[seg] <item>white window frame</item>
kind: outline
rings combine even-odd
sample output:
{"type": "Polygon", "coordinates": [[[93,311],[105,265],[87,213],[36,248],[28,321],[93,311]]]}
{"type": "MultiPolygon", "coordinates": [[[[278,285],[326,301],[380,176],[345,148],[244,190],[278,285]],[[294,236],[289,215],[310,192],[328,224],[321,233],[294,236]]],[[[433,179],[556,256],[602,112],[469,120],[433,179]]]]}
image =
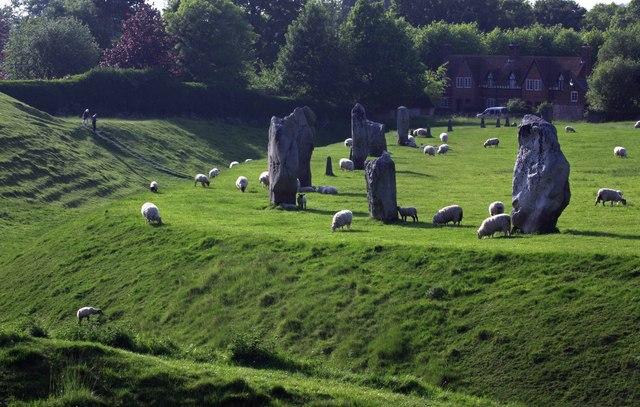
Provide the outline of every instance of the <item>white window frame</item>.
{"type": "Polygon", "coordinates": [[[558,83],[557,85],[559,90],[564,90],[564,84],[565,80],[563,75],[561,72],[558,78],[558,83]]]}
{"type": "Polygon", "coordinates": [[[515,74],[512,72],[509,77],[509,87],[513,89],[513,88],[517,88],[517,82],[515,74]]]}
{"type": "Polygon", "coordinates": [[[494,88],[495,86],[495,84],[493,76],[491,72],[489,72],[486,77],[485,80],[485,86],[489,88],[494,88]]]}
{"type": "Polygon", "coordinates": [[[525,89],[528,91],[540,91],[542,86],[541,85],[541,80],[539,79],[526,79],[525,84],[525,89]]]}
{"type": "Polygon", "coordinates": [[[456,88],[463,88],[464,86],[464,78],[462,77],[456,77],[456,88]]]}
{"type": "Polygon", "coordinates": [[[571,91],[570,97],[571,102],[578,102],[579,95],[577,91],[571,91]]]}
{"type": "Polygon", "coordinates": [[[467,88],[471,88],[471,77],[464,77],[464,87],[467,88]]]}

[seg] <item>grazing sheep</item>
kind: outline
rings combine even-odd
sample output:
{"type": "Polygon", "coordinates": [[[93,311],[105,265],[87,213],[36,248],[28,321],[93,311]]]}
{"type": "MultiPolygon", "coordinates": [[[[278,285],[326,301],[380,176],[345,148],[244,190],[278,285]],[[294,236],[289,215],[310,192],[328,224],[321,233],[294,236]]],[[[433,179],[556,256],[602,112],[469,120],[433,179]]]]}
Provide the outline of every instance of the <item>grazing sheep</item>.
{"type": "Polygon", "coordinates": [[[432,223],[435,225],[445,225],[449,222],[459,225],[463,217],[463,211],[461,207],[457,205],[451,205],[441,209],[433,216],[432,223]]]}
{"type": "Polygon", "coordinates": [[[637,121],[634,126],[634,128],[640,128],[640,121],[637,121]]]}
{"type": "Polygon", "coordinates": [[[212,179],[219,175],[219,169],[215,168],[214,168],[209,171],[209,178],[212,179]]]}
{"type": "Polygon", "coordinates": [[[448,142],[448,134],[446,133],[441,133],[439,137],[441,141],[441,142],[446,143],[448,142]]]}
{"type": "Polygon", "coordinates": [[[264,187],[268,187],[269,185],[269,172],[267,171],[265,171],[261,173],[259,177],[259,183],[264,187]]]}
{"type": "Polygon", "coordinates": [[[565,126],[565,131],[568,133],[574,133],[576,132],[574,128],[571,126],[565,126]]]}
{"type": "Polygon", "coordinates": [[[103,314],[103,312],[101,309],[92,307],[83,307],[79,309],[78,310],[76,314],[78,320],[78,324],[80,324],[83,318],[85,318],[89,321],[90,320],[90,316],[98,314],[103,314]]]}
{"type": "Polygon", "coordinates": [[[232,168],[239,165],[239,162],[237,161],[232,161],[229,166],[229,168],[232,168]]]}
{"type": "Polygon", "coordinates": [[[492,237],[497,232],[502,232],[506,236],[510,236],[511,223],[511,219],[509,215],[502,213],[503,214],[498,214],[485,219],[482,223],[477,232],[478,239],[481,239],[486,236],[492,237]]]}
{"type": "Polygon", "coordinates": [[[489,205],[489,215],[492,216],[504,213],[505,211],[505,207],[502,201],[495,201],[489,205]]]}
{"type": "Polygon", "coordinates": [[[306,205],[307,201],[305,194],[298,194],[297,201],[297,205],[298,209],[306,209],[306,205]]]}
{"type": "Polygon", "coordinates": [[[434,156],[436,151],[434,147],[430,145],[426,145],[423,150],[425,155],[429,155],[434,156]]]}
{"type": "Polygon", "coordinates": [[[332,186],[318,186],[316,190],[318,193],[325,194],[331,194],[335,195],[338,194],[338,191],[336,187],[332,186]]]}
{"type": "Polygon", "coordinates": [[[499,139],[497,138],[490,138],[485,141],[483,145],[486,149],[487,146],[494,146],[497,148],[499,145],[499,139]]]}
{"type": "Polygon", "coordinates": [[[614,148],[614,156],[622,158],[626,158],[627,156],[627,152],[625,148],[623,147],[618,146],[614,148]]]}
{"type": "Polygon", "coordinates": [[[437,153],[438,155],[442,154],[446,154],[449,149],[449,148],[448,144],[442,144],[442,145],[438,147],[437,153]]]}
{"type": "Polygon", "coordinates": [[[619,190],[615,190],[607,188],[602,188],[598,190],[595,205],[599,205],[597,204],[601,202],[604,207],[606,201],[610,201],[612,207],[614,201],[618,203],[623,203],[621,204],[626,205],[627,203],[626,199],[622,198],[623,193],[619,190]]]}
{"type": "Polygon", "coordinates": [[[251,158],[247,159],[246,158],[245,163],[247,163],[253,161],[253,159],[249,159],[251,158]]]}
{"type": "Polygon", "coordinates": [[[210,186],[210,182],[206,175],[202,174],[198,174],[195,176],[194,187],[198,185],[197,184],[199,181],[202,185],[202,187],[209,186],[210,186]]]}
{"type": "Polygon", "coordinates": [[[344,140],[344,146],[349,148],[353,146],[353,140],[352,138],[348,138],[344,140]]]}
{"type": "Polygon", "coordinates": [[[298,192],[303,192],[307,193],[312,192],[317,192],[317,191],[316,187],[312,186],[306,186],[304,187],[300,187],[298,190],[298,192]]]}
{"type": "Polygon", "coordinates": [[[241,190],[241,192],[244,192],[248,185],[248,180],[247,178],[243,176],[239,176],[237,179],[235,184],[237,188],[241,190]]]}
{"type": "Polygon", "coordinates": [[[156,181],[152,181],[150,184],[150,191],[156,193],[157,193],[158,189],[158,183],[156,181]]]}
{"type": "Polygon", "coordinates": [[[408,135],[408,140],[405,146],[412,147],[416,148],[417,146],[414,136],[410,135],[408,135]]]}
{"type": "Polygon", "coordinates": [[[160,216],[159,211],[156,205],[150,202],[147,202],[141,206],[141,213],[147,223],[155,222],[159,225],[162,225],[162,221],[160,216]]]}
{"type": "Polygon", "coordinates": [[[413,130],[412,134],[414,137],[425,136],[428,134],[427,130],[424,128],[420,128],[413,130]]]}
{"type": "Polygon", "coordinates": [[[407,221],[406,220],[409,215],[413,220],[414,222],[418,222],[417,208],[413,207],[402,207],[398,206],[397,209],[403,221],[407,221]]]}
{"type": "Polygon", "coordinates": [[[353,161],[346,158],[341,158],[339,162],[339,166],[341,170],[352,171],[354,170],[354,165],[353,161]]]}
{"type": "Polygon", "coordinates": [[[353,215],[350,210],[341,210],[334,215],[332,222],[332,230],[334,233],[337,228],[342,228],[346,225],[349,232],[352,221],[353,215]]]}

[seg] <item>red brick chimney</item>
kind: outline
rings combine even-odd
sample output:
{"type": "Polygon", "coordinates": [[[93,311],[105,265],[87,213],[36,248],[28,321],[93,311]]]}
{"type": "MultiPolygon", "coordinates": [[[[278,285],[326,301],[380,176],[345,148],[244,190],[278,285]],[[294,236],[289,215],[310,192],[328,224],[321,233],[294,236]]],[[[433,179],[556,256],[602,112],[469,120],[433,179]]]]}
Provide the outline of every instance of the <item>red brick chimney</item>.
{"type": "Polygon", "coordinates": [[[510,43],[509,46],[509,55],[508,62],[512,62],[516,60],[519,56],[519,44],[515,43],[510,43]]]}

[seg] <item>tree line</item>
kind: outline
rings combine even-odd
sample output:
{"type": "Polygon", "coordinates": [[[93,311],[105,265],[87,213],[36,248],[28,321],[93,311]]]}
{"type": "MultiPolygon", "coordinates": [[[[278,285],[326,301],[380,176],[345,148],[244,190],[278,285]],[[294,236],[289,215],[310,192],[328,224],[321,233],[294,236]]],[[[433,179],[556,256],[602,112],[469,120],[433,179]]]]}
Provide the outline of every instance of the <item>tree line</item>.
{"type": "Polygon", "coordinates": [[[183,81],[192,81],[223,88],[253,89],[264,93],[337,103],[360,101],[374,108],[416,103],[431,98],[434,105],[446,82],[443,47],[447,43],[454,54],[506,54],[509,43],[518,43],[522,55],[578,56],[582,44],[591,45],[594,65],[588,96],[591,109],[610,118],[625,118],[636,115],[640,105],[640,0],[632,0],[628,5],[598,4],[588,11],[572,0],[539,0],[532,4],[525,0],[473,0],[462,2],[439,0],[389,0],[385,3],[359,0],[171,0],[162,13],[141,0],[14,0],[0,11],[0,74],[5,79],[52,79],[85,72],[99,66],[117,69],[160,69],[183,81]]]}

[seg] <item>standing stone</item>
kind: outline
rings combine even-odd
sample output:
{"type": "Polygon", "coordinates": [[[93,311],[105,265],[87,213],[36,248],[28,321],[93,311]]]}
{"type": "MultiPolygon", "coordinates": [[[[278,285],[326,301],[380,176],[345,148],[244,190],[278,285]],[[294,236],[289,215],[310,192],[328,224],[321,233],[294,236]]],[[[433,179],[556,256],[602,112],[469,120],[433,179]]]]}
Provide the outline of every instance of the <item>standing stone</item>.
{"type": "Polygon", "coordinates": [[[364,107],[361,104],[357,103],[351,111],[351,134],[353,142],[352,143],[352,160],[354,163],[354,169],[364,169],[364,163],[368,153],[368,129],[366,115],[364,107]]]}
{"type": "Polygon", "coordinates": [[[482,119],[481,117],[480,128],[486,128],[485,122],[483,117],[482,119]]]}
{"type": "Polygon", "coordinates": [[[448,120],[448,124],[447,128],[448,132],[452,132],[453,130],[452,124],[452,120],[450,119],[448,120]]]}
{"type": "Polygon", "coordinates": [[[523,119],[519,128],[518,135],[519,149],[514,169],[512,200],[512,210],[511,214],[513,227],[525,233],[549,233],[557,231],[556,225],[559,217],[568,204],[571,196],[569,182],[570,165],[561,150],[558,142],[556,129],[553,125],[534,115],[526,115],[523,119]]]}
{"type": "Polygon", "coordinates": [[[380,157],[384,151],[388,150],[387,149],[384,124],[379,123],[367,120],[368,134],[368,156],[380,157]]]}
{"type": "Polygon", "coordinates": [[[510,121],[508,116],[506,116],[505,119],[505,127],[510,127],[510,121]]]}
{"type": "Polygon", "coordinates": [[[325,176],[335,176],[332,169],[332,160],[330,156],[328,156],[326,162],[325,176]]]}
{"type": "Polygon", "coordinates": [[[272,117],[269,132],[268,159],[270,200],[273,205],[286,204],[296,204],[297,182],[299,165],[298,164],[298,151],[297,136],[298,124],[294,113],[284,118],[272,117]]]}
{"type": "Polygon", "coordinates": [[[410,114],[409,109],[404,106],[397,107],[397,130],[398,134],[397,143],[398,145],[403,146],[407,145],[408,141],[408,132],[410,121],[410,114]]]}
{"type": "Polygon", "coordinates": [[[365,176],[367,187],[367,194],[370,216],[386,223],[398,220],[397,209],[396,186],[395,165],[388,152],[385,151],[379,158],[371,160],[367,160],[365,167],[365,176]]]}
{"type": "Polygon", "coordinates": [[[312,186],[312,178],[310,164],[312,155],[314,148],[314,139],[316,132],[315,128],[316,116],[314,112],[306,106],[302,108],[296,108],[293,113],[297,122],[298,167],[298,177],[301,187],[312,186]]]}
{"type": "Polygon", "coordinates": [[[496,124],[496,128],[497,128],[501,127],[500,122],[500,118],[497,118],[496,124]]]}
{"type": "Polygon", "coordinates": [[[433,137],[431,131],[431,129],[429,125],[426,126],[426,132],[427,130],[426,136],[427,138],[431,138],[433,137]]]}

